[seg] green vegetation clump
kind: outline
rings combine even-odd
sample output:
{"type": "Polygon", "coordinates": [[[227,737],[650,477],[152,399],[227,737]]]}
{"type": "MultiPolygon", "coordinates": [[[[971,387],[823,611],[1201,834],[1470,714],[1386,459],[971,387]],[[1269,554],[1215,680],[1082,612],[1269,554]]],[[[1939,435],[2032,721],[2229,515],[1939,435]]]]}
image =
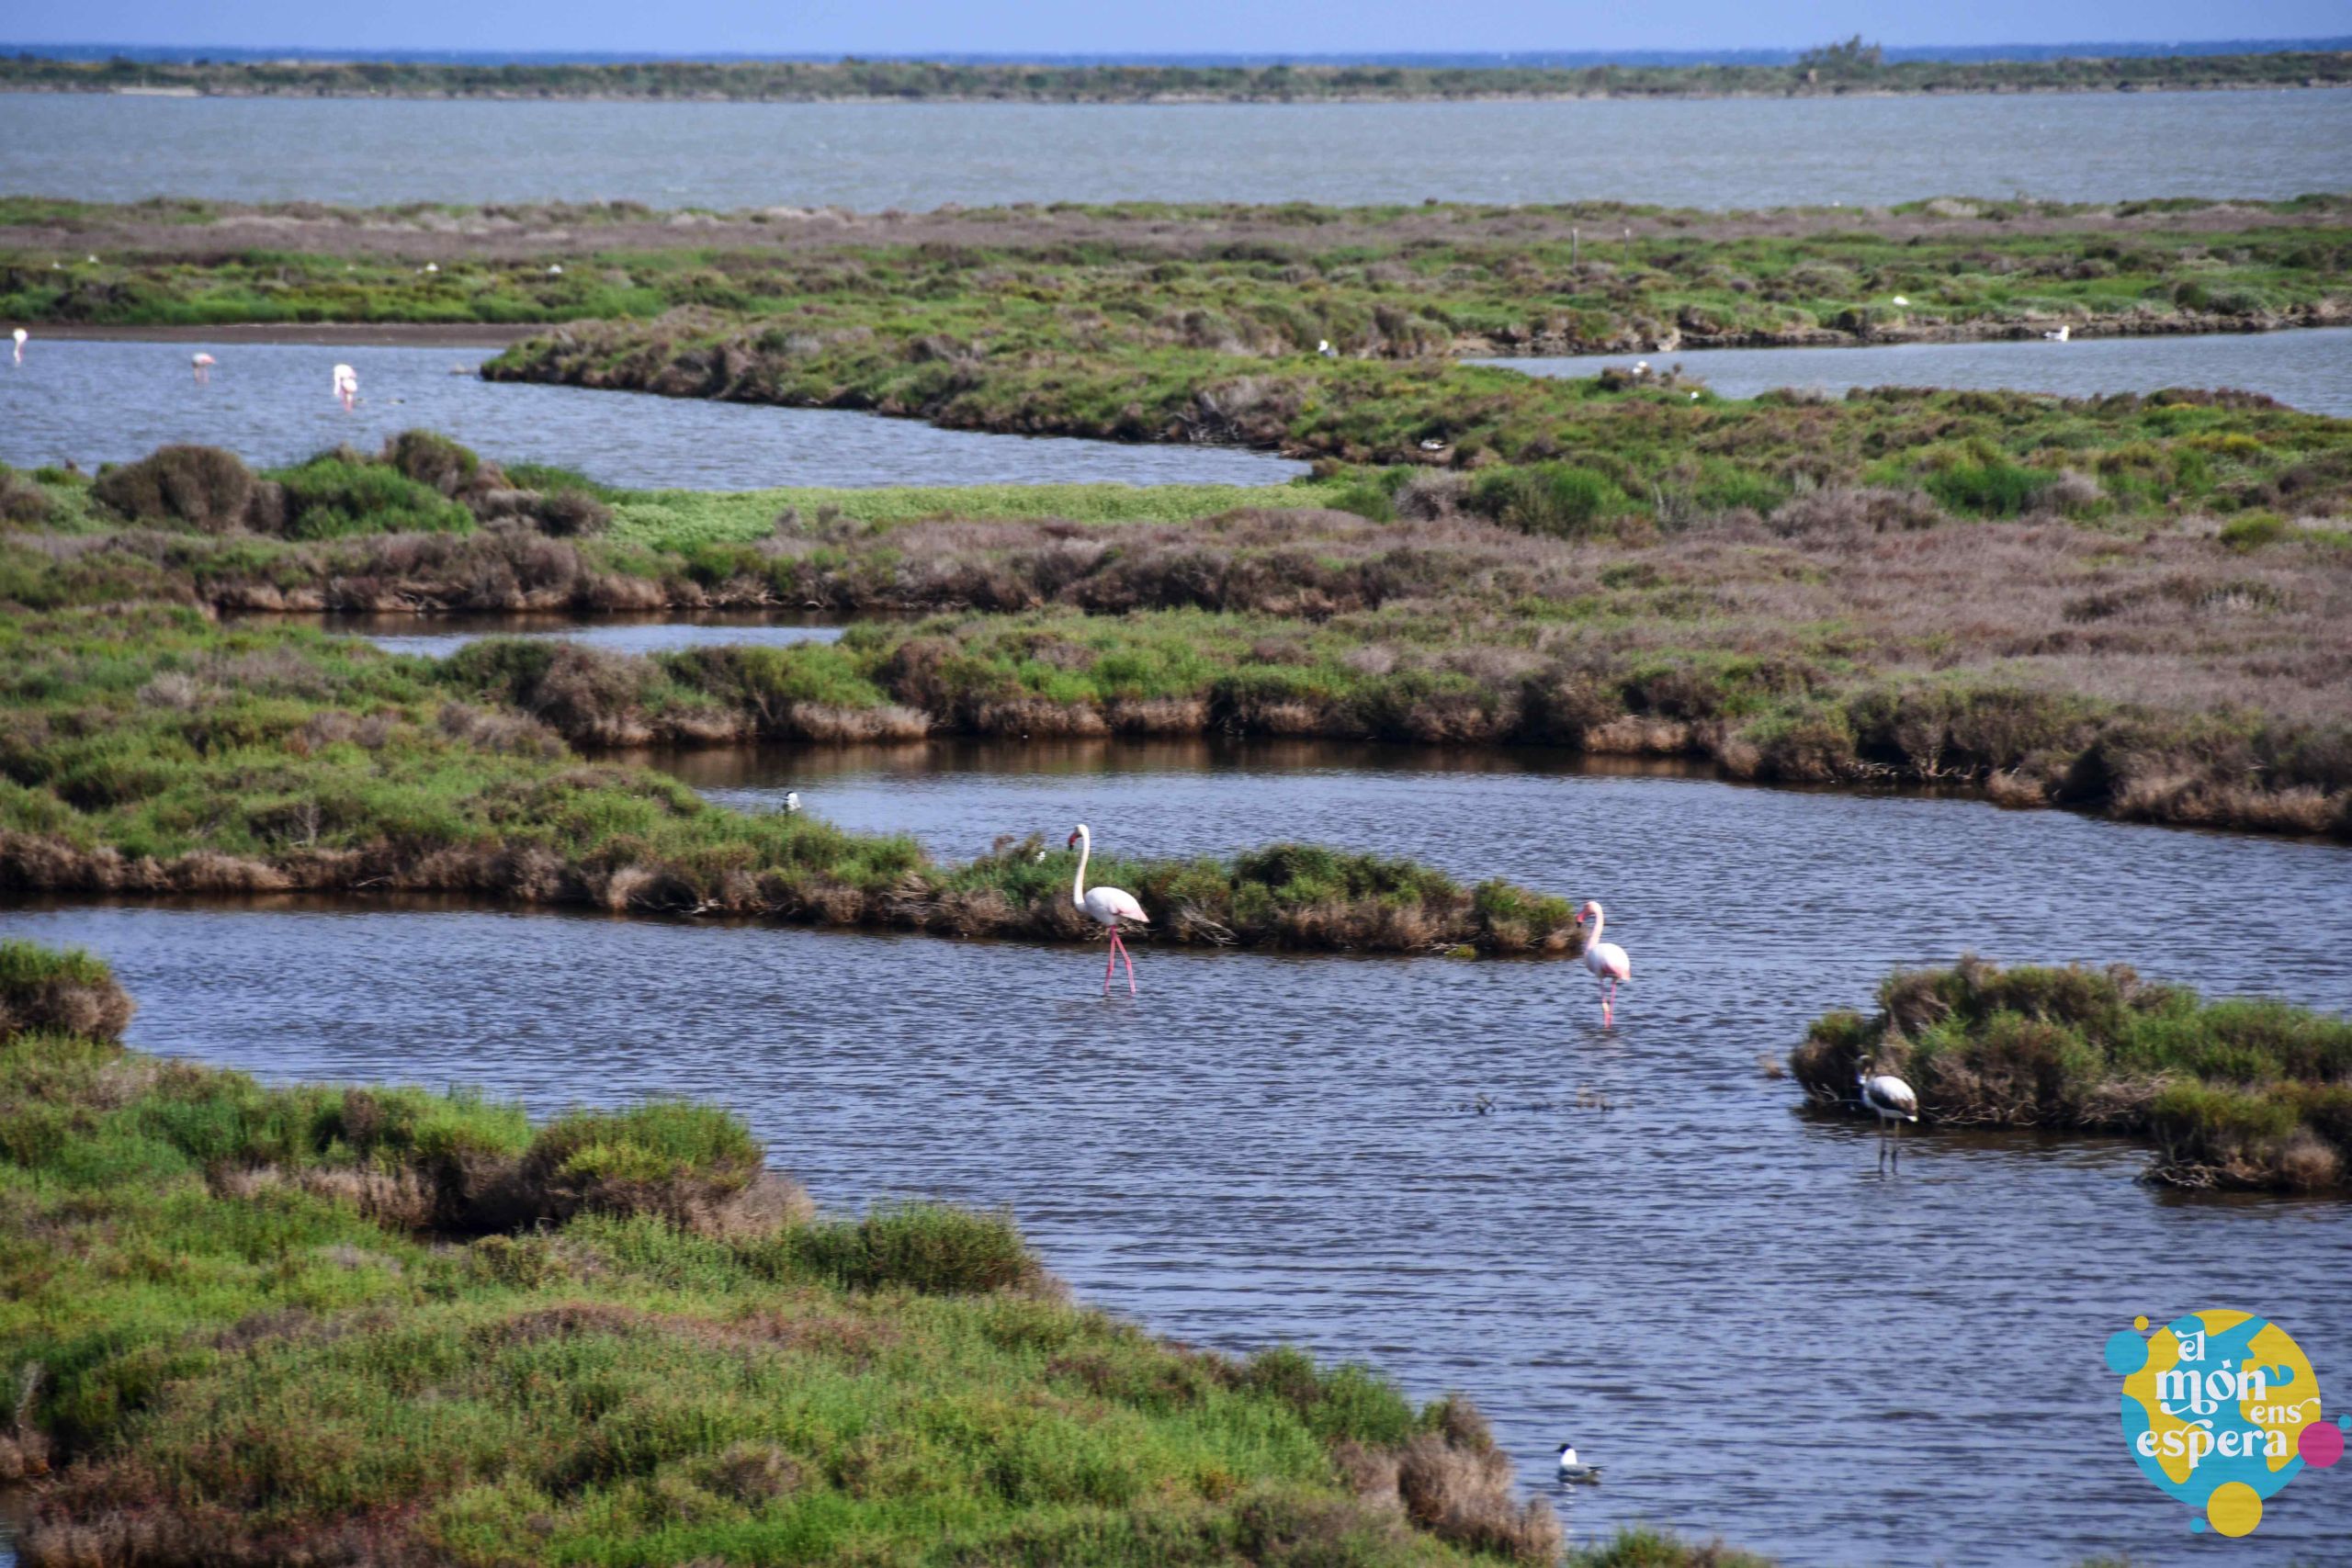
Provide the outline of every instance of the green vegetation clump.
{"type": "Polygon", "coordinates": [[[1906,1078],[1919,1095],[1921,1120],[1929,1124],[2038,1127],[2126,1134],[2154,1143],[2159,1153],[2150,1177],[2174,1185],[2319,1190],[2343,1188],[2352,1171],[2352,1022],[2269,999],[2202,1000],[2189,988],[2145,983],[2124,965],[2104,969],[2020,967],[2006,970],[1969,958],[1951,969],[1896,973],[1882,987],[1876,1016],[1835,1011],[1815,1021],[1789,1067],[1816,1101],[1855,1108],[1855,1071],[1863,1061],[1906,1078]]]}
{"type": "MultiPolygon", "coordinates": [[[[548,727],[626,739],[649,713],[673,727],[726,729],[769,701],[805,725],[864,723],[842,686],[761,649],[696,650],[673,668],[564,645],[492,642],[441,666],[293,627],[221,629],[190,611],[152,607],[9,618],[0,631],[0,879],[21,888],[217,892],[390,886],[514,901],[1057,940],[1099,940],[1101,930],[1069,904],[1073,855],[1007,850],[962,865],[936,865],[910,838],[851,835],[810,817],[745,814],[713,806],[662,773],[582,762],[548,727]],[[741,680],[741,710],[681,674],[741,680]]],[[[1104,863],[1142,900],[1154,923],[1149,941],[1408,951],[1470,943],[1489,951],[1566,952],[1574,932],[1566,901],[1521,892],[1513,922],[1489,920],[1470,891],[1427,867],[1318,850],[1287,849],[1236,861],[1104,863]]],[[[634,1166],[599,1164],[584,1153],[552,1174],[576,1182],[581,1203],[629,1186],[634,1166]]]]}
{"type": "MultiPolygon", "coordinates": [[[[534,1132],[516,1107],[417,1089],[260,1085],[243,1075],[150,1056],[42,1021],[0,1028],[1,1359],[15,1380],[0,1443],[0,1483],[26,1483],[28,1563],[335,1560],[499,1564],[521,1562],[842,1561],[910,1565],[1035,1559],[1078,1565],[1252,1562],[1351,1568],[1557,1560],[1562,1533],[1546,1503],[1521,1501],[1484,1422],[1458,1395],[1418,1410],[1374,1374],[1279,1349],[1245,1360],[1177,1348],[1061,1298],[1006,1218],[925,1204],[884,1206],[862,1219],[818,1219],[803,1201],[720,1216],[691,1201],[517,1204],[497,1226],[401,1200],[469,1173],[485,1187],[546,1178],[550,1201],[592,1187],[691,1193],[759,1168],[756,1141],[732,1116],[683,1102],[568,1114],[534,1132]]],[[[0,989],[105,974],[92,959],[12,946],[0,950],[0,989]]],[[[1704,1563],[1645,1545],[1643,1554],[1574,1561],[1704,1563]]]]}
{"type": "Polygon", "coordinates": [[[0,1033],[59,1032],[102,1041],[119,1040],[129,1021],[133,1006],[104,962],[77,950],[55,951],[24,940],[0,940],[0,1033]]]}

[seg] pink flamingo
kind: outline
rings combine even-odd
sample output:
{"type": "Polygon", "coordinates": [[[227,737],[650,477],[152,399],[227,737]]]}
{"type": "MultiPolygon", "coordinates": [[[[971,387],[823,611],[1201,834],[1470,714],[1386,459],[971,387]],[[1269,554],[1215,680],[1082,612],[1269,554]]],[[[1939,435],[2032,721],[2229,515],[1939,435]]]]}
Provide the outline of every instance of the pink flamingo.
{"type": "Polygon", "coordinates": [[[1575,920],[1580,928],[1589,917],[1592,923],[1589,941],[1581,960],[1603,987],[1602,999],[1604,1029],[1613,1025],[1613,996],[1618,984],[1630,981],[1630,959],[1623,947],[1600,941],[1605,923],[1604,912],[1599,902],[1589,900],[1576,912],[1575,920]]]}
{"type": "Polygon", "coordinates": [[[14,364],[22,365],[25,345],[28,337],[28,330],[20,326],[14,329],[12,333],[14,364]]]}
{"type": "Polygon", "coordinates": [[[191,359],[195,381],[200,385],[209,381],[209,371],[217,362],[214,356],[206,352],[197,352],[191,359]]]}
{"type": "Polygon", "coordinates": [[[1108,994],[1115,966],[1125,957],[1131,995],[1136,991],[1131,954],[1125,950],[1120,932],[1122,919],[1148,925],[1148,918],[1136,897],[1120,889],[1106,886],[1087,889],[1084,877],[1091,852],[1091,835],[1087,825],[1080,824],[1069,836],[1067,845],[1080,848],[1080,856],[1073,882],[1073,902],[1080,910],[1110,930],[1111,952],[1105,973],[1104,992],[1108,994]]]}
{"type": "Polygon", "coordinates": [[[347,413],[354,409],[358,387],[358,378],[355,370],[346,364],[337,364],[334,368],[334,391],[347,413]]]}

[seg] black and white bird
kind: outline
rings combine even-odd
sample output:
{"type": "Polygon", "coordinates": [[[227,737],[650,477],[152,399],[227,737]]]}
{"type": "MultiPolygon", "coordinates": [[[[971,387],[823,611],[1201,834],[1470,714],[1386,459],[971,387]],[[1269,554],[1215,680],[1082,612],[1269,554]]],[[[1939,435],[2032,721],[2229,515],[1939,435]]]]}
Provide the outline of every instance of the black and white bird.
{"type": "Polygon", "coordinates": [[[1918,1102],[1915,1089],[1898,1076],[1873,1072],[1874,1063],[1865,1062],[1858,1071],[1857,1083],[1862,1103],[1879,1118],[1881,1169],[1886,1168],[1890,1128],[1893,1132],[1894,1166],[1899,1169],[1900,1125],[1918,1121],[1918,1102]]]}
{"type": "Polygon", "coordinates": [[[1327,340],[1318,340],[1317,354],[1321,357],[1329,359],[1335,359],[1340,356],[1335,347],[1327,340]]]}
{"type": "Polygon", "coordinates": [[[784,809],[786,814],[797,814],[801,809],[801,799],[796,791],[787,791],[784,798],[784,809]]]}
{"type": "Polygon", "coordinates": [[[2071,338],[2071,325],[2065,325],[2054,330],[2042,332],[2041,337],[2046,341],[2056,343],[2067,343],[2071,338]]]}
{"type": "Polygon", "coordinates": [[[1600,1467],[1581,1462],[1573,1445],[1562,1445],[1558,1451],[1558,1476],[1565,1482],[1578,1483],[1598,1483],[1600,1478],[1600,1467]]]}

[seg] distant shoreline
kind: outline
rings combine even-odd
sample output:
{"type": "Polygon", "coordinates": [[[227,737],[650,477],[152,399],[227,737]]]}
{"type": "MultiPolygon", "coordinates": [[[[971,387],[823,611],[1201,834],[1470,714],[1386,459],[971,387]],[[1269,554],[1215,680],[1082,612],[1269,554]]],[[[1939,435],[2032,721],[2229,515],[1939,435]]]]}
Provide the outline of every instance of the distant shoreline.
{"type": "Polygon", "coordinates": [[[1881,61],[1876,50],[1838,46],[1786,64],[1552,67],[1323,65],[1189,66],[955,64],[899,61],[786,62],[657,62],[613,64],[481,65],[421,62],[264,61],[190,62],[0,58],[0,92],[73,92],[168,96],[379,98],[424,100],[841,103],[1136,104],[1140,105],[1567,101],[1624,99],[1807,98],[2314,88],[2352,85],[2352,51],[1993,61],[1881,61]]]}

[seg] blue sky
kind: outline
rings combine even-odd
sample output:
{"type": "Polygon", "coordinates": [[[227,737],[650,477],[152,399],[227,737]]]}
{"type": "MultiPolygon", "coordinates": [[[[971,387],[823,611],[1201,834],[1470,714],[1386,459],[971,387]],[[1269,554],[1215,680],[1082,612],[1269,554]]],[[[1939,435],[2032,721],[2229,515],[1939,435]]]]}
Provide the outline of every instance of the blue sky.
{"type": "Polygon", "coordinates": [[[2262,0],[2224,7],[2199,0],[1984,0],[1968,6],[1913,0],[1798,4],[1789,0],[1664,0],[1660,3],[1544,4],[1521,0],[1195,0],[1178,6],[1103,5],[1101,0],[1042,0],[1016,5],[925,0],[390,0],[360,5],[317,0],[0,0],[0,40],[17,44],[79,42],[379,49],[783,52],[1350,52],[1795,47],[1858,32],[1892,45],[2312,37],[2352,32],[2352,6],[2340,0],[2262,0]]]}

